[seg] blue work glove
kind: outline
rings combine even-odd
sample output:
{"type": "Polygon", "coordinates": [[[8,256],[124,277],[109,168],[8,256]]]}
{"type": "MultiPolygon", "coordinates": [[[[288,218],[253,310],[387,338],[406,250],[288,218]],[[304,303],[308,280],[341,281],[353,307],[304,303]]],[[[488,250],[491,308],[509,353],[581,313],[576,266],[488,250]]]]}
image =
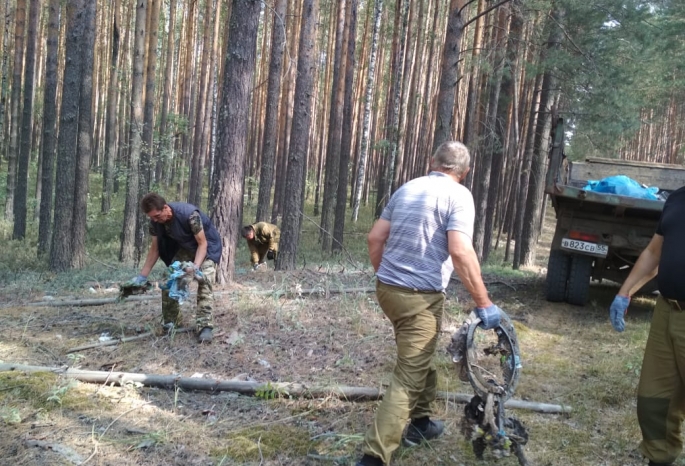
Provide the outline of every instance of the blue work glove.
{"type": "Polygon", "coordinates": [[[613,328],[618,332],[623,332],[625,328],[624,314],[625,315],[630,302],[630,296],[616,295],[610,307],[610,318],[613,328]]]}
{"type": "Polygon", "coordinates": [[[486,330],[490,330],[496,328],[500,323],[500,313],[501,311],[499,307],[493,304],[489,306],[484,308],[482,307],[478,307],[475,309],[475,313],[481,321],[481,326],[486,330]]]}
{"type": "Polygon", "coordinates": [[[144,285],[147,281],[147,276],[142,275],[138,275],[133,279],[131,281],[132,284],[136,286],[140,286],[144,285]]]}

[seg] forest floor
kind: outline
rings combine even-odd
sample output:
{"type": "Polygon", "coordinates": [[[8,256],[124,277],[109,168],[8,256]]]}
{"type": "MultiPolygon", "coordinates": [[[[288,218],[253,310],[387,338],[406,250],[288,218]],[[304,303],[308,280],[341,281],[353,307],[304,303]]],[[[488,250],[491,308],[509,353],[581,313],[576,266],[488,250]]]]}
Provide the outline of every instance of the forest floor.
{"type": "MultiPolygon", "coordinates": [[[[103,334],[132,336],[159,326],[161,304],[158,299],[87,307],[55,307],[30,305],[44,296],[0,291],[0,363],[143,373],[271,382],[299,382],[312,385],[380,387],[388,382],[396,354],[392,331],[372,293],[326,294],[325,289],[372,287],[371,272],[306,269],[286,274],[269,270],[243,274],[217,298],[215,308],[215,338],[211,344],[198,345],[193,334],[153,337],[133,342],[67,353],[68,349],[97,340],[103,334]],[[316,288],[323,291],[310,295],[283,295],[277,291],[316,288]],[[272,289],[272,294],[254,293],[272,289]]],[[[360,454],[364,431],[372,420],[377,402],[349,402],[330,397],[315,399],[291,399],[285,393],[273,400],[266,392],[253,397],[226,392],[217,393],[151,388],[128,384],[122,387],[78,382],[47,373],[10,373],[0,373],[0,464],[17,465],[289,465],[352,465],[360,454]]],[[[653,301],[651,297],[636,298],[628,316],[626,333],[613,333],[606,311],[617,288],[612,284],[593,285],[590,302],[585,308],[544,301],[544,243],[538,267],[525,273],[484,273],[492,299],[513,318],[520,343],[523,367],[515,399],[572,406],[571,414],[543,414],[521,410],[507,410],[526,425],[531,438],[525,450],[531,466],[643,465],[636,449],[640,438],[635,413],[635,394],[653,301]]],[[[393,465],[517,465],[516,458],[476,460],[469,444],[458,431],[464,405],[444,401],[436,403],[436,417],[446,420],[446,434],[426,447],[397,450],[393,465]]],[[[459,381],[445,350],[451,334],[470,313],[470,297],[456,280],[448,288],[443,331],[437,357],[440,390],[472,394],[471,385],[459,381]]],[[[109,283],[100,283],[102,291],[72,295],[72,299],[114,296],[109,283]]],[[[184,324],[192,325],[193,304],[183,305],[184,324]]]]}

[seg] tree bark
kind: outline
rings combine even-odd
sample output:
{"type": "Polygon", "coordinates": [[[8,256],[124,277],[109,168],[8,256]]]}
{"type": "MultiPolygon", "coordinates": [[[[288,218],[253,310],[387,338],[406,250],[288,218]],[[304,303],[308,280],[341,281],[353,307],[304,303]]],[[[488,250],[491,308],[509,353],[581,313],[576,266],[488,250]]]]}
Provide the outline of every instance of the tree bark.
{"type": "Polygon", "coordinates": [[[271,37],[271,54],[269,68],[265,116],[261,166],[256,221],[267,221],[269,217],[270,200],[274,177],[278,136],[278,126],[279,106],[283,57],[286,41],[286,15],[287,0],[276,0],[274,7],[271,37]]]}
{"type": "Polygon", "coordinates": [[[154,143],[153,139],[154,129],[154,116],[156,89],[157,55],[158,39],[159,19],[162,0],[147,0],[148,4],[147,12],[149,28],[146,32],[148,39],[146,62],[147,69],[146,74],[144,112],[142,142],[140,166],[141,166],[141,181],[139,191],[142,195],[146,194],[150,189],[153,177],[154,157],[154,143]]]}
{"type": "Polygon", "coordinates": [[[438,93],[437,100],[437,107],[436,125],[434,131],[432,154],[444,142],[452,140],[453,117],[458,79],[458,69],[461,41],[464,22],[461,13],[464,0],[451,0],[449,10],[447,29],[443,51],[438,93]]]}
{"type": "Polygon", "coordinates": [[[24,43],[26,12],[26,0],[17,0],[15,15],[15,32],[14,59],[12,83],[10,132],[10,144],[8,154],[8,167],[5,206],[5,219],[9,221],[13,221],[14,211],[14,200],[17,176],[17,163],[19,151],[19,131],[21,119],[20,106],[22,83],[22,75],[24,56],[24,43]]]}
{"type": "Polygon", "coordinates": [[[13,239],[23,239],[26,233],[29,166],[31,156],[34,80],[36,66],[36,46],[38,23],[40,16],[40,0],[30,0],[28,18],[28,33],[26,39],[26,50],[24,78],[23,115],[21,122],[21,132],[19,156],[17,169],[16,184],[13,213],[14,222],[13,229],[13,239]]]}
{"type": "Polygon", "coordinates": [[[213,203],[210,208],[212,220],[223,240],[222,257],[217,276],[219,283],[231,282],[233,278],[235,256],[243,212],[243,197],[244,163],[246,159],[248,123],[255,64],[256,59],[255,54],[260,8],[260,2],[256,0],[233,0],[229,34],[229,44],[227,49],[221,106],[219,110],[217,157],[215,161],[214,177],[212,181],[213,203]]]}
{"type": "Polygon", "coordinates": [[[215,17],[212,13],[212,0],[206,0],[206,8],[204,16],[204,32],[202,46],[201,65],[200,65],[198,85],[198,96],[196,105],[194,131],[193,144],[193,149],[190,155],[191,165],[191,170],[188,188],[188,202],[199,207],[201,203],[203,181],[203,174],[205,155],[202,150],[203,146],[203,142],[205,114],[208,110],[208,101],[207,96],[209,92],[209,69],[210,57],[212,50],[212,35],[213,29],[211,19],[215,17]]]}
{"type": "Polygon", "coordinates": [[[111,197],[113,193],[114,169],[114,164],[116,159],[117,147],[116,135],[117,133],[117,119],[118,81],[119,74],[118,65],[120,30],[119,20],[120,4],[120,0],[114,0],[112,7],[114,7],[111,42],[111,49],[110,72],[107,97],[106,112],[105,145],[105,157],[103,171],[103,187],[101,207],[101,213],[105,214],[109,213],[111,206],[111,197]]]}
{"type": "Polygon", "coordinates": [[[276,270],[291,270],[295,268],[299,242],[303,203],[303,194],[305,171],[307,162],[308,144],[311,120],[312,98],[317,68],[317,60],[315,56],[317,24],[319,13],[319,0],[303,0],[302,9],[302,19],[298,52],[297,79],[295,86],[294,106],[286,178],[286,195],[284,201],[282,232],[276,266],[276,270]]]}
{"type": "Polygon", "coordinates": [[[79,105],[80,101],[82,64],[83,55],[81,45],[84,36],[85,24],[84,18],[85,0],[70,0],[67,4],[67,23],[65,61],[61,94],[60,117],[57,156],[57,173],[55,187],[54,225],[50,255],[50,268],[54,271],[63,271],[71,268],[73,215],[76,173],[76,148],[78,144],[79,105]]]}
{"type": "Polygon", "coordinates": [[[93,74],[95,39],[95,30],[97,7],[97,0],[86,0],[83,11],[84,33],[81,41],[82,53],[81,82],[79,110],[77,158],[76,166],[72,228],[71,259],[70,268],[81,268],[85,265],[86,241],[87,206],[90,166],[93,150],[93,74]]]}
{"type": "Polygon", "coordinates": [[[61,0],[50,0],[49,5],[48,29],[45,72],[45,86],[43,104],[43,123],[42,170],[41,174],[42,180],[42,193],[40,203],[38,246],[38,254],[41,258],[49,253],[52,230],[51,226],[55,167],[56,127],[57,112],[58,54],[61,0]]]}
{"type": "MultiPolygon", "coordinates": [[[[504,141],[503,134],[504,121],[498,120],[500,109],[500,93],[506,58],[506,35],[508,27],[508,8],[500,7],[492,39],[493,61],[492,66],[494,70],[489,80],[488,105],[483,133],[485,137],[486,146],[479,161],[479,168],[475,176],[478,186],[475,207],[480,214],[476,216],[474,228],[474,248],[478,257],[481,262],[487,259],[490,248],[490,242],[492,238],[492,222],[496,199],[496,193],[492,193],[490,188],[498,186],[497,179],[490,179],[493,172],[493,166],[501,162],[504,141]]],[[[506,118],[507,105],[503,106],[506,118]]]]}
{"type": "MultiPolygon", "coordinates": [[[[193,377],[180,377],[176,375],[167,375],[83,370],[79,369],[20,365],[20,364],[5,363],[0,365],[0,372],[18,371],[29,372],[52,372],[84,382],[101,384],[106,383],[122,385],[128,382],[137,382],[148,386],[172,389],[220,391],[230,391],[252,396],[260,392],[271,392],[275,397],[282,393],[290,396],[308,398],[336,397],[342,400],[358,401],[365,400],[379,400],[383,394],[377,388],[340,386],[326,387],[311,387],[298,383],[266,383],[232,380],[218,380],[193,377]]],[[[571,407],[564,405],[556,405],[511,399],[505,402],[504,407],[511,409],[527,409],[545,413],[568,413],[572,411],[571,407]]],[[[461,403],[469,403],[474,395],[445,392],[438,392],[436,398],[461,403]]]]}
{"type": "MultiPolygon", "coordinates": [[[[532,266],[535,261],[536,246],[539,228],[540,216],[543,200],[543,193],[545,178],[545,171],[552,119],[552,108],[557,90],[557,80],[554,69],[548,69],[544,74],[541,91],[540,102],[535,135],[533,161],[532,161],[522,236],[521,257],[523,266],[532,266]]],[[[563,17],[563,12],[557,4],[552,12],[551,28],[546,50],[547,56],[560,47],[562,38],[562,31],[559,25],[563,17]]],[[[544,65],[545,60],[541,60],[544,65]]]]}
{"type": "Polygon", "coordinates": [[[395,164],[398,150],[400,146],[400,121],[401,99],[403,91],[403,78],[407,28],[407,19],[409,7],[409,0],[398,0],[397,7],[398,11],[396,24],[395,39],[393,46],[393,57],[390,71],[392,82],[388,95],[386,125],[387,125],[386,136],[387,147],[381,151],[381,167],[380,180],[377,191],[378,195],[375,214],[375,218],[379,218],[392,193],[392,186],[394,178],[395,164]]]}
{"type": "Polygon", "coordinates": [[[163,92],[161,104],[159,132],[160,146],[156,160],[156,174],[155,179],[160,183],[166,166],[168,169],[167,161],[171,160],[171,155],[173,136],[167,134],[168,117],[170,104],[171,94],[171,87],[172,73],[174,69],[175,34],[176,0],[170,0],[169,15],[169,31],[167,39],[165,69],[163,81],[163,92]]]}
{"type": "Polygon", "coordinates": [[[368,68],[365,103],[362,130],[362,135],[359,160],[358,158],[356,177],[352,217],[353,222],[357,222],[366,176],[366,166],[369,153],[369,144],[371,125],[371,114],[373,102],[375,79],[375,71],[378,49],[379,36],[382,16],[383,0],[376,0],[373,27],[373,32],[371,42],[371,49],[368,68]]]}
{"type": "Polygon", "coordinates": [[[126,193],[121,245],[119,259],[123,262],[129,262],[135,260],[135,239],[137,227],[140,181],[140,158],[142,146],[142,137],[144,118],[143,97],[146,32],[147,0],[138,0],[136,4],[136,12],[134,46],[133,67],[130,102],[130,109],[129,150],[126,193]]]}
{"type": "Polygon", "coordinates": [[[331,232],[332,228],[335,204],[334,200],[337,194],[340,164],[340,143],[342,135],[342,116],[344,101],[344,69],[342,65],[342,58],[345,18],[346,0],[338,0],[337,5],[337,18],[335,32],[335,41],[333,57],[333,71],[330,104],[328,135],[326,147],[324,172],[325,176],[321,217],[320,240],[324,254],[330,252],[332,240],[331,232]]]}
{"type": "Polygon", "coordinates": [[[336,201],[335,217],[332,248],[333,252],[341,252],[344,244],[344,229],[346,212],[350,165],[352,148],[354,116],[353,87],[355,60],[357,17],[357,0],[348,0],[346,31],[347,44],[345,50],[345,81],[344,106],[342,120],[339,178],[336,201]]]}

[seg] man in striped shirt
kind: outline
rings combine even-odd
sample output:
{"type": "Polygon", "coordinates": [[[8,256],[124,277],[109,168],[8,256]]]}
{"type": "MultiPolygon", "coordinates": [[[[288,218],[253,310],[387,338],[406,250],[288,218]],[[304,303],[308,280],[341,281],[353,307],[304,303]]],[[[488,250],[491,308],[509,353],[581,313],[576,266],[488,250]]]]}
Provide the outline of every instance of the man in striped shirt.
{"type": "Polygon", "coordinates": [[[460,182],[469,171],[469,150],[460,142],[445,142],[437,149],[431,160],[432,170],[428,175],[410,181],[398,189],[368,235],[369,256],[377,275],[376,294],[381,307],[393,326],[397,347],[397,359],[391,382],[378,409],[374,422],[366,433],[362,457],[356,466],[379,466],[390,463],[392,452],[402,443],[407,447],[441,436],[445,425],[441,422],[430,419],[430,404],[436,397],[437,375],[432,360],[440,333],[446,287],[454,269],[476,303],[476,312],[487,329],[497,327],[500,309],[491,302],[481,276],[480,266],[472,244],[475,210],[472,195],[460,182]],[[405,425],[412,419],[403,436],[405,425]]]}

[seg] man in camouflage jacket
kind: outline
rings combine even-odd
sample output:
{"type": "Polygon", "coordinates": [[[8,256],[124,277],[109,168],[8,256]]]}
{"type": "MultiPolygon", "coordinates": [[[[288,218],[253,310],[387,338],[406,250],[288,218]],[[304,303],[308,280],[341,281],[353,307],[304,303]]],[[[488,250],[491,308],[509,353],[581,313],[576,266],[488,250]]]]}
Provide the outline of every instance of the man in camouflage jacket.
{"type": "Polygon", "coordinates": [[[252,266],[255,270],[268,259],[275,260],[278,253],[278,247],[280,236],[280,229],[275,225],[265,222],[259,222],[254,224],[244,226],[242,230],[242,236],[246,239],[251,255],[251,260],[252,266]]]}
{"type": "MultiPolygon", "coordinates": [[[[149,229],[151,241],[146,260],[140,273],[132,282],[137,283],[144,283],[156,262],[160,257],[167,266],[171,265],[174,261],[192,262],[193,266],[186,269],[186,273],[205,277],[198,284],[196,319],[196,326],[200,343],[212,341],[214,295],[212,285],[215,280],[216,266],[220,260],[222,252],[221,237],[209,218],[194,205],[178,202],[167,203],[163,197],[156,193],[149,193],[141,199],[140,207],[150,220],[149,229]]],[[[169,296],[169,290],[162,290],[162,312],[164,326],[168,331],[180,326],[180,304],[169,296]]],[[[166,283],[170,270],[166,269],[164,279],[166,283]]]]}

